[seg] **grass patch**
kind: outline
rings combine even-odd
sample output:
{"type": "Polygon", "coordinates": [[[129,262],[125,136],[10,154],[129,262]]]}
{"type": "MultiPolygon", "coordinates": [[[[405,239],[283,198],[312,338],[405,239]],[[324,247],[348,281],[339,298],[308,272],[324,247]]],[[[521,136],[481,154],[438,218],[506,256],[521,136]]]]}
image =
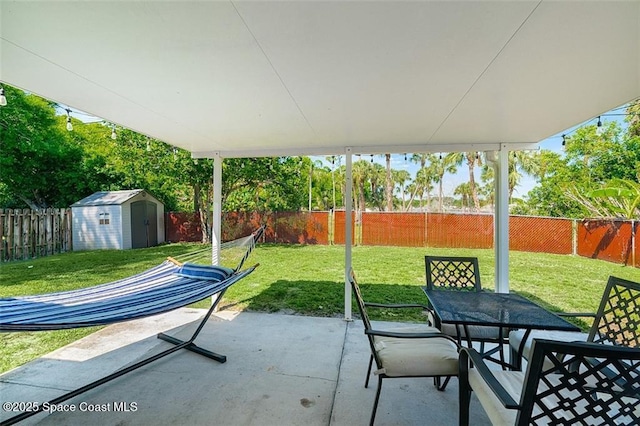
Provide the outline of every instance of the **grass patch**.
{"type": "MultiPolygon", "coordinates": [[[[247,264],[261,263],[255,272],[229,289],[220,305],[224,309],[249,310],[319,316],[342,316],[344,307],[344,246],[260,244],[251,256],[247,264]]],[[[171,244],[152,248],[122,251],[106,250],[68,253],[32,260],[0,264],[0,297],[53,292],[95,285],[133,275],[160,263],[167,256],[180,257],[203,248],[198,244],[171,244]]],[[[534,253],[510,252],[510,289],[553,311],[576,312],[595,312],[609,274],[640,282],[640,270],[603,261],[572,256],[534,253]]],[[[353,265],[366,300],[385,303],[413,302],[426,303],[426,298],[420,287],[425,285],[424,254],[439,255],[478,256],[483,287],[489,290],[494,288],[494,250],[415,248],[366,246],[353,248],[353,265]]],[[[0,371],[6,371],[47,353],[93,332],[99,328],[89,328],[46,332],[4,333],[0,336],[0,371]]],[[[421,310],[401,310],[394,312],[377,310],[370,312],[373,319],[397,321],[425,321],[421,310]]],[[[204,308],[209,306],[209,299],[191,306],[204,308]]]]}

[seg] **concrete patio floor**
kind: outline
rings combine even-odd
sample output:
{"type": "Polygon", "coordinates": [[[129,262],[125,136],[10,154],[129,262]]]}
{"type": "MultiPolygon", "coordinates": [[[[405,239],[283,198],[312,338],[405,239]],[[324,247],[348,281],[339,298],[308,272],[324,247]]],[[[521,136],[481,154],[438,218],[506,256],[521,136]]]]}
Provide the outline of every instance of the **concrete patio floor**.
{"type": "MultiPolygon", "coordinates": [[[[65,402],[65,406],[75,408],[75,412],[40,413],[19,424],[24,425],[265,425],[368,425],[378,379],[373,377],[368,389],[363,386],[370,351],[359,320],[351,322],[338,318],[321,318],[264,313],[221,311],[211,318],[196,341],[199,346],[226,355],[229,360],[221,364],[197,354],[182,350],[65,402]],[[109,411],[88,411],[92,408],[103,408],[109,411]],[[129,411],[115,411],[117,405],[129,411]]],[[[111,326],[0,376],[0,399],[4,402],[44,402],[171,346],[155,337],[159,331],[181,338],[189,338],[205,311],[185,308],[167,314],[111,326]]],[[[436,391],[430,379],[385,379],[375,425],[456,425],[458,421],[458,380],[453,378],[445,392],[436,391]]],[[[491,423],[474,398],[471,409],[472,425],[487,425],[491,423]]],[[[13,414],[3,410],[0,419],[5,420],[13,414]]]]}

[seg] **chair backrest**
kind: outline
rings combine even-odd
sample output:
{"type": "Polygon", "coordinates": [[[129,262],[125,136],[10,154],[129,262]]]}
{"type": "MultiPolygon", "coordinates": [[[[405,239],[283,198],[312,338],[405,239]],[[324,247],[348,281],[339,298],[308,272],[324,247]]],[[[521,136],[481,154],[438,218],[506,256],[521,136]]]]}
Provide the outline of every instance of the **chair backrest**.
{"type": "Polygon", "coordinates": [[[640,283],[635,282],[616,277],[610,276],[592,327],[589,334],[588,341],[599,343],[605,343],[636,348],[640,347],[640,335],[638,331],[640,327],[640,283]]]}
{"type": "Polygon", "coordinates": [[[426,278],[427,290],[439,289],[456,290],[481,291],[481,284],[477,257],[460,257],[430,256],[425,256],[426,278]]]}
{"type": "Polygon", "coordinates": [[[349,279],[353,293],[353,294],[356,299],[357,307],[366,330],[371,330],[371,323],[369,319],[359,286],[357,283],[357,281],[354,270],[351,268],[349,272],[349,279]]]}
{"type": "MultiPolygon", "coordinates": [[[[357,306],[358,309],[365,328],[365,332],[372,329],[371,324],[366,309],[365,303],[363,298],[356,278],[355,273],[351,267],[348,278],[351,284],[352,292],[356,300],[357,306]]],[[[371,334],[366,334],[369,341],[371,351],[376,361],[378,368],[382,367],[381,366],[381,362],[378,356],[376,351],[374,338],[371,334]]]]}
{"type": "Polygon", "coordinates": [[[543,424],[567,424],[568,419],[574,424],[596,424],[635,425],[640,424],[640,350],[625,347],[582,342],[562,342],[536,339],[533,344],[532,355],[526,372],[516,425],[543,424]]]}

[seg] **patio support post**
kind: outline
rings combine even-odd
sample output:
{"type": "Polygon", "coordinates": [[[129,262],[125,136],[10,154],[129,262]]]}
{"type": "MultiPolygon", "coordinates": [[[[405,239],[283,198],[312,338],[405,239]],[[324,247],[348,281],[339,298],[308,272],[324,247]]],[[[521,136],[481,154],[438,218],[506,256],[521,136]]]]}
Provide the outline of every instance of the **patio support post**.
{"type": "Polygon", "coordinates": [[[509,184],[508,180],[509,174],[509,151],[507,145],[501,143],[498,155],[498,161],[493,163],[495,169],[495,186],[496,202],[494,218],[494,240],[495,262],[495,291],[499,293],[509,293],[509,272],[508,268],[509,246],[509,184]]]}
{"type": "Polygon", "coordinates": [[[212,265],[219,265],[220,261],[219,256],[220,251],[221,231],[222,208],[221,207],[222,171],[222,158],[219,152],[215,152],[213,157],[214,161],[213,170],[213,207],[211,235],[212,251],[212,265]]]}
{"type": "MultiPolygon", "coordinates": [[[[221,229],[222,211],[221,202],[222,196],[221,192],[222,188],[222,166],[223,160],[219,152],[215,152],[213,157],[214,161],[213,170],[213,207],[211,229],[212,259],[211,258],[212,265],[220,265],[220,260],[219,256],[221,240],[221,229]]],[[[216,304],[220,295],[215,293],[212,297],[212,304],[216,304]]]]}
{"type": "Polygon", "coordinates": [[[351,302],[352,297],[351,292],[351,288],[349,280],[349,272],[352,265],[352,151],[351,147],[347,147],[345,151],[346,160],[345,163],[346,167],[345,176],[345,277],[344,275],[345,285],[344,289],[345,297],[344,303],[345,313],[345,320],[352,321],[351,302]]]}

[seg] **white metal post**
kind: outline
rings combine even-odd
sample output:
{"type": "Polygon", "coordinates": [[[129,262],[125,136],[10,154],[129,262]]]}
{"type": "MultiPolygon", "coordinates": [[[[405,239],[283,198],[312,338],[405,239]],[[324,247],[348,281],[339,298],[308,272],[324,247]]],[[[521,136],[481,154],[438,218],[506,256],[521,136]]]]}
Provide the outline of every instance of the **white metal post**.
{"type": "MultiPolygon", "coordinates": [[[[213,265],[220,265],[221,230],[222,210],[221,204],[222,196],[221,192],[222,184],[222,158],[219,152],[216,152],[213,157],[214,161],[213,172],[213,208],[211,230],[212,258],[211,261],[213,265]]],[[[215,303],[219,296],[219,294],[214,294],[212,297],[212,304],[215,303]]]]}
{"type": "Polygon", "coordinates": [[[508,260],[509,254],[509,187],[508,183],[509,171],[509,151],[506,145],[501,144],[499,153],[499,161],[494,163],[495,171],[495,183],[496,205],[494,217],[494,240],[495,262],[495,290],[499,293],[509,293],[509,264],[508,260]]]}
{"type": "Polygon", "coordinates": [[[348,146],[345,151],[346,156],[345,187],[345,292],[344,290],[345,296],[344,304],[345,310],[345,320],[350,321],[352,320],[351,304],[352,297],[350,284],[348,275],[352,265],[352,149],[348,146]]]}
{"type": "Polygon", "coordinates": [[[212,250],[212,265],[220,265],[220,257],[219,257],[221,241],[221,229],[222,211],[221,202],[222,196],[221,192],[222,186],[222,158],[219,152],[216,152],[213,157],[214,161],[213,174],[213,207],[211,236],[212,250]]]}

